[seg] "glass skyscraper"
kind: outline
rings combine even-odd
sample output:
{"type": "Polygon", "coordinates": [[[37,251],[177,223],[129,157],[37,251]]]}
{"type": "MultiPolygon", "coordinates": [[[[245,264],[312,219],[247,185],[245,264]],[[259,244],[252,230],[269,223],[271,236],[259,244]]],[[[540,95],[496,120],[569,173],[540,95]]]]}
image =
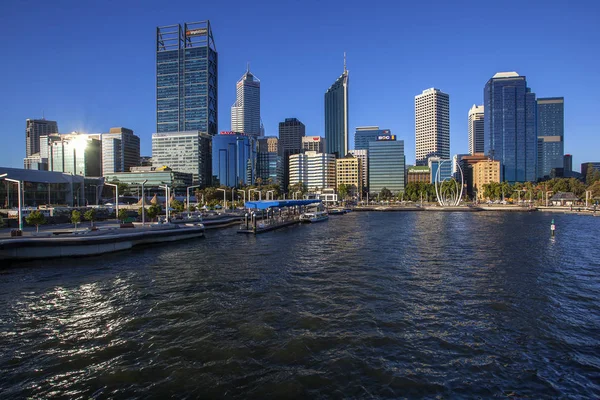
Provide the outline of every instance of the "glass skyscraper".
{"type": "Polygon", "coordinates": [[[349,77],[344,60],[344,72],[330,87],[325,94],[325,129],[326,151],[333,154],[338,158],[343,157],[347,154],[349,149],[348,144],[349,125],[348,112],[348,91],[349,77]]]}
{"type": "Polygon", "coordinates": [[[213,185],[217,186],[221,185],[229,187],[238,187],[253,183],[254,181],[256,165],[256,153],[253,138],[241,133],[227,131],[213,137],[212,146],[212,159],[213,185]]]}
{"type": "Polygon", "coordinates": [[[210,22],[206,21],[173,25],[157,28],[157,67],[156,71],[157,97],[157,133],[192,131],[199,131],[213,136],[217,134],[218,108],[217,94],[218,90],[217,76],[218,56],[212,33],[210,22]]]}
{"type": "Polygon", "coordinates": [[[236,83],[236,101],[231,108],[231,131],[243,133],[254,138],[260,137],[261,133],[260,102],[260,80],[254,75],[250,71],[248,66],[247,70],[240,80],[236,83]]]}
{"type": "Polygon", "coordinates": [[[535,95],[527,86],[526,77],[519,75],[515,72],[502,72],[494,75],[486,84],[484,90],[484,132],[485,140],[484,147],[485,153],[493,160],[501,161],[501,169],[500,180],[512,183],[516,182],[537,181],[537,145],[536,112],[537,107],[535,95]]]}
{"type": "Polygon", "coordinates": [[[383,188],[387,188],[395,195],[405,190],[405,167],[404,140],[396,141],[394,137],[389,139],[385,139],[369,142],[368,157],[369,192],[373,195],[379,193],[383,188]]]}
{"type": "Polygon", "coordinates": [[[377,141],[379,136],[386,135],[391,135],[390,130],[386,129],[382,130],[377,126],[368,126],[364,127],[357,127],[355,132],[354,141],[355,144],[354,147],[355,150],[368,150],[369,142],[373,141],[377,141]]]}
{"type": "Polygon", "coordinates": [[[563,168],[564,160],[564,97],[554,97],[552,98],[541,98],[537,99],[537,120],[538,142],[538,178],[543,178],[551,175],[552,168],[563,168]]]}
{"type": "Polygon", "coordinates": [[[287,192],[289,184],[290,175],[289,168],[289,158],[291,155],[301,153],[302,149],[302,139],[305,135],[305,125],[296,118],[286,118],[285,121],[279,123],[279,144],[283,157],[284,169],[284,173],[282,190],[287,192]]]}

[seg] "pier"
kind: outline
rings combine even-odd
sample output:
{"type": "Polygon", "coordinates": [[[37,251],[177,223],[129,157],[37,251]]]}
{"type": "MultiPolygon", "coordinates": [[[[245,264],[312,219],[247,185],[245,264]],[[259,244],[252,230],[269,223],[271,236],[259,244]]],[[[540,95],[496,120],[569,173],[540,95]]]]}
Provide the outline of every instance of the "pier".
{"type": "Polygon", "coordinates": [[[249,234],[257,234],[266,232],[297,224],[300,222],[300,216],[307,206],[315,204],[322,204],[321,200],[316,200],[289,200],[257,201],[246,202],[245,206],[248,210],[244,217],[238,233],[249,234]]]}

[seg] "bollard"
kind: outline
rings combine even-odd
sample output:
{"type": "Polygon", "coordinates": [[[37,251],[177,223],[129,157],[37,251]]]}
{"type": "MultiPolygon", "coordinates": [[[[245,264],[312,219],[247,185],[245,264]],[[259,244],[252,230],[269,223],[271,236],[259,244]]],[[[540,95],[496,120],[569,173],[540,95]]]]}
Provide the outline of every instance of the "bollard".
{"type": "Polygon", "coordinates": [[[556,228],[555,224],[554,219],[552,219],[551,224],[551,232],[552,236],[555,236],[555,232],[556,228]]]}

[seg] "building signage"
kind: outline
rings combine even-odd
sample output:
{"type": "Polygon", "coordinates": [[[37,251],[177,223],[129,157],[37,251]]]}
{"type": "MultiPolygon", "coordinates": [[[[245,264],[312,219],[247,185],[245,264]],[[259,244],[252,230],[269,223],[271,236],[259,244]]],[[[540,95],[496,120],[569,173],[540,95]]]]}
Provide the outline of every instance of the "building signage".
{"type": "Polygon", "coordinates": [[[207,34],[207,29],[205,28],[198,28],[200,29],[195,29],[186,31],[186,35],[189,36],[202,36],[207,34]]]}
{"type": "Polygon", "coordinates": [[[377,141],[394,141],[396,140],[396,136],[394,135],[380,135],[377,137],[377,141]]]}
{"type": "Polygon", "coordinates": [[[243,133],[231,131],[221,131],[220,134],[223,135],[243,135],[243,133]]]}

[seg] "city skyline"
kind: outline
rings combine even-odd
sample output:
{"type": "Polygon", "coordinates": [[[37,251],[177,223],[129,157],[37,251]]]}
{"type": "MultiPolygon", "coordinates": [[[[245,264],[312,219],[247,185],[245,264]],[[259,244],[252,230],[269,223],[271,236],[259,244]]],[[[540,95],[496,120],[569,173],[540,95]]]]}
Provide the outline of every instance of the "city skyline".
{"type": "MultiPolygon", "coordinates": [[[[24,56],[11,44],[6,52],[15,61],[1,67],[3,76],[12,76],[6,85],[11,101],[4,100],[1,108],[8,138],[22,143],[25,119],[44,116],[61,124],[61,131],[99,132],[110,126],[128,126],[140,135],[143,154],[150,154],[151,136],[155,129],[154,86],[154,54],[149,33],[158,26],[184,20],[210,19],[219,48],[219,107],[228,109],[234,101],[234,92],[222,89],[234,84],[239,77],[239,65],[250,61],[257,73],[269,84],[262,89],[265,106],[262,111],[267,135],[276,135],[278,122],[289,117],[297,117],[306,123],[307,135],[324,136],[322,91],[328,87],[339,68],[341,54],[346,50],[353,73],[353,84],[350,102],[349,147],[353,148],[353,132],[357,126],[376,125],[388,127],[406,144],[407,164],[413,164],[414,145],[410,139],[414,124],[412,97],[426,87],[440,87],[452,97],[451,117],[451,154],[468,153],[466,113],[471,105],[483,103],[483,87],[487,79],[498,71],[515,70],[527,77],[528,83],[539,97],[563,96],[569,104],[565,109],[565,153],[574,154],[574,165],[597,159],[594,149],[600,147],[589,115],[593,115],[594,98],[590,94],[585,64],[579,61],[575,50],[598,39],[594,34],[571,46],[559,48],[572,56],[563,73],[575,76],[569,84],[555,78],[565,65],[544,66],[555,54],[549,47],[539,45],[532,50],[522,44],[501,45],[494,52],[483,50],[479,62],[472,66],[463,66],[458,61],[464,52],[453,45],[441,52],[450,56],[449,63],[444,69],[424,68],[407,82],[395,80],[390,77],[405,73],[407,67],[382,68],[364,60],[367,55],[385,54],[399,50],[398,46],[385,50],[379,45],[367,51],[360,48],[363,40],[353,34],[343,41],[332,29],[324,28],[324,41],[314,46],[314,53],[302,63],[277,58],[273,51],[282,41],[268,36],[265,29],[250,33],[254,43],[245,48],[235,44],[232,33],[226,31],[225,9],[197,7],[189,19],[169,10],[132,23],[128,31],[140,46],[127,46],[128,62],[102,70],[108,61],[120,55],[121,48],[115,36],[101,39],[92,29],[86,38],[70,43],[70,49],[61,53],[72,66],[74,73],[60,75],[52,57],[43,68],[29,65],[21,71],[16,70],[24,56]],[[282,82],[301,74],[308,83],[295,88],[294,96],[281,95],[282,82]],[[96,48],[104,57],[94,57],[94,66],[89,67],[87,53],[88,42],[97,43],[96,48]],[[36,98],[24,97],[29,85],[36,84],[42,88],[36,98]],[[90,70],[75,71],[79,64],[71,55],[80,55],[90,70]],[[523,58],[524,51],[535,51],[535,61],[523,58]],[[102,86],[107,93],[93,89],[98,85],[102,86]],[[57,94],[55,87],[62,88],[57,94]]],[[[333,12],[331,6],[323,8],[323,16],[309,16],[316,6],[310,4],[284,34],[282,40],[300,43],[307,27],[314,26],[333,12]]],[[[19,153],[3,149],[0,157],[7,166],[20,166],[25,155],[19,146],[19,153]]],[[[537,24],[558,19],[562,9],[555,7],[538,22],[524,29],[533,33],[537,24]]],[[[394,29],[379,27],[370,40],[381,40],[382,35],[401,34],[394,29]]],[[[135,11],[124,6],[118,15],[109,16],[114,23],[131,15],[135,11]]],[[[51,30],[51,37],[67,44],[67,31],[51,30]]],[[[13,21],[24,21],[25,10],[7,10],[13,21]]],[[[227,128],[230,115],[222,112],[219,117],[219,131],[227,128]]],[[[350,10],[344,26],[350,26],[357,21],[360,13],[350,10]]],[[[433,42],[433,37],[426,36],[417,41],[425,52],[433,42]]],[[[484,34],[481,39],[498,46],[501,38],[493,34],[484,34]]],[[[452,15],[461,8],[444,6],[437,12],[441,15],[452,15]]],[[[66,14],[79,24],[77,16],[88,11],[74,10],[66,14]]],[[[405,50],[412,57],[418,57],[420,53],[416,46],[405,50]]],[[[45,42],[45,38],[33,34],[24,41],[35,40],[45,42]]],[[[421,15],[425,10],[413,7],[410,16],[421,15]]],[[[274,6],[269,19],[285,10],[274,6]]],[[[382,11],[367,10],[366,15],[384,15],[382,11]]],[[[460,42],[468,35],[459,33],[453,36],[460,42]]],[[[585,14],[569,9],[580,18],[586,19],[585,14]]],[[[91,28],[100,26],[96,20],[89,22],[91,28]]],[[[444,27],[457,25],[446,20],[444,27]]],[[[40,16],[45,8],[41,3],[40,16]]]]}

